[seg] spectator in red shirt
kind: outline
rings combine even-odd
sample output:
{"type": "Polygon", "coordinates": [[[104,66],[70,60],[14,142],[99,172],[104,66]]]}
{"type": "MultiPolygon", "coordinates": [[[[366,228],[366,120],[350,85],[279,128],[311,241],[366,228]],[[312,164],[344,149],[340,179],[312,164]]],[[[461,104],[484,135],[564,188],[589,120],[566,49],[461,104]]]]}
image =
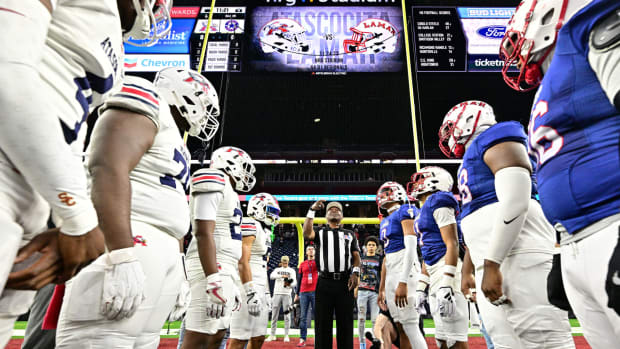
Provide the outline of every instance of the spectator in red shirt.
{"type": "Polygon", "coordinates": [[[295,302],[300,301],[301,312],[300,317],[300,340],[297,346],[302,348],[305,344],[307,333],[307,320],[309,313],[309,306],[312,305],[312,311],[315,312],[315,291],[318,277],[318,273],[315,258],[315,251],[314,246],[311,245],[306,248],[306,260],[299,265],[299,295],[296,296],[295,302]]]}

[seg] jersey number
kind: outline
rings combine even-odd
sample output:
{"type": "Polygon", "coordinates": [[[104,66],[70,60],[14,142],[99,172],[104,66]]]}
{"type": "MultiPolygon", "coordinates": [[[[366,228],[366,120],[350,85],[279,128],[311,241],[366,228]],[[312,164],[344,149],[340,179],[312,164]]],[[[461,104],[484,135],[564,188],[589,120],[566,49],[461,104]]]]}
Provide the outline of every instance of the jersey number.
{"type": "Polygon", "coordinates": [[[463,205],[468,203],[472,201],[472,195],[470,189],[467,184],[468,182],[468,174],[467,169],[462,168],[459,174],[458,186],[461,197],[462,203],[463,205]]]}
{"type": "Polygon", "coordinates": [[[388,247],[389,243],[389,239],[387,236],[387,228],[383,228],[380,233],[380,238],[383,242],[384,240],[384,250],[388,247]]]}
{"type": "Polygon", "coordinates": [[[173,160],[183,166],[182,170],[176,175],[168,174],[160,177],[160,183],[163,185],[169,186],[176,189],[176,184],[175,179],[179,180],[183,185],[184,189],[187,189],[188,181],[189,177],[189,173],[187,165],[187,161],[183,155],[179,150],[175,149],[174,154],[173,160]]]}
{"type": "Polygon", "coordinates": [[[233,240],[237,240],[241,241],[242,239],[242,234],[240,230],[240,226],[242,221],[243,212],[239,208],[235,208],[234,211],[233,218],[234,222],[230,224],[231,237],[233,240]],[[238,217],[238,221],[235,220],[236,217],[238,217]]]}
{"type": "Polygon", "coordinates": [[[536,157],[539,165],[543,164],[558,153],[563,148],[563,138],[554,128],[544,125],[542,125],[534,129],[534,125],[537,118],[545,115],[548,111],[548,102],[541,100],[536,105],[532,113],[532,118],[530,121],[528,128],[528,136],[530,149],[530,153],[536,157]]]}

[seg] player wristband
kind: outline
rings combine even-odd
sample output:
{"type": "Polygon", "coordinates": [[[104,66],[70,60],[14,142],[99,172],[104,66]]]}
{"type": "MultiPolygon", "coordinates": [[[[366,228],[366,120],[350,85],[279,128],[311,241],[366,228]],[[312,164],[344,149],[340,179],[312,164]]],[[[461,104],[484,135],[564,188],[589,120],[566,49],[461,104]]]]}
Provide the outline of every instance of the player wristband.
{"type": "Polygon", "coordinates": [[[115,265],[123,263],[132,262],[137,260],[134,254],[134,250],[133,246],[128,248],[124,248],[110,251],[107,255],[108,257],[108,261],[109,265],[115,265]]]}
{"type": "Polygon", "coordinates": [[[456,266],[448,265],[444,265],[442,269],[442,273],[439,285],[441,286],[439,287],[449,287],[453,288],[454,281],[456,273],[456,266]],[[452,276],[450,275],[446,275],[448,274],[452,274],[452,276]]]}
{"type": "Polygon", "coordinates": [[[71,236],[81,236],[86,234],[92,230],[98,225],[98,221],[96,212],[92,204],[87,204],[89,205],[85,205],[85,210],[79,213],[72,217],[68,218],[61,217],[62,219],[62,224],[60,228],[60,232],[66,235],[71,236]]]}
{"type": "Polygon", "coordinates": [[[307,212],[306,218],[313,219],[315,218],[315,211],[311,209],[307,212]]]}
{"type": "Polygon", "coordinates": [[[360,268],[356,266],[352,268],[352,273],[357,273],[359,276],[360,272],[360,268]]]}
{"type": "Polygon", "coordinates": [[[255,293],[255,291],[254,286],[252,281],[246,282],[248,283],[243,284],[243,288],[245,292],[246,295],[250,293],[255,293]]]}

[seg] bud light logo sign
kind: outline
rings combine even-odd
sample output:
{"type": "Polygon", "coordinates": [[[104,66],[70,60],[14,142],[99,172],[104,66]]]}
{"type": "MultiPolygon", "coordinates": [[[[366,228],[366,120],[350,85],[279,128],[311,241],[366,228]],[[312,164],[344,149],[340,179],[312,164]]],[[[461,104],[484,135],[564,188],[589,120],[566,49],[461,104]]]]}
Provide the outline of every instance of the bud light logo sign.
{"type": "Polygon", "coordinates": [[[477,30],[477,34],[481,36],[486,38],[497,39],[502,39],[504,36],[506,32],[506,26],[494,25],[492,26],[487,26],[480,28],[477,30]]]}

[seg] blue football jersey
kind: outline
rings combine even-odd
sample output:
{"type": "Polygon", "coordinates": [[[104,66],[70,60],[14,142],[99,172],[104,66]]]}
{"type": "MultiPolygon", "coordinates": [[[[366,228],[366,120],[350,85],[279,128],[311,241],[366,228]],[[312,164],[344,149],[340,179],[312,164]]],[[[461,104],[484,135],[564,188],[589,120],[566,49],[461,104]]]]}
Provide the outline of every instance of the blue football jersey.
{"type": "MultiPolygon", "coordinates": [[[[515,121],[509,121],[495,124],[483,132],[476,138],[472,142],[465,153],[463,158],[463,162],[458,171],[458,186],[462,202],[461,219],[480,208],[498,201],[495,190],[495,176],[483,160],[483,156],[487,150],[497,144],[510,141],[522,143],[526,147],[527,137],[521,124],[515,121]]],[[[532,177],[532,197],[535,197],[537,192],[535,179],[532,177]]]]}
{"type": "MultiPolygon", "coordinates": [[[[429,196],[419,211],[415,221],[415,228],[420,244],[421,251],[424,262],[428,265],[433,265],[446,254],[446,246],[442,238],[440,230],[433,215],[434,211],[440,208],[445,207],[454,209],[455,217],[459,214],[459,206],[457,201],[451,193],[440,191],[429,196]]],[[[460,242],[462,242],[461,234],[458,234],[460,242]]]]}
{"type": "Polygon", "coordinates": [[[381,221],[380,228],[380,238],[384,244],[384,249],[385,253],[392,253],[397,252],[405,248],[404,241],[404,234],[401,222],[408,219],[413,219],[418,215],[418,210],[414,205],[404,204],[397,210],[381,221]]]}
{"type": "Polygon", "coordinates": [[[533,106],[528,129],[528,141],[531,154],[537,159],[537,178],[541,205],[547,219],[554,225],[561,224],[569,233],[573,233],[603,218],[620,213],[620,158],[619,154],[620,114],[608,99],[588,61],[590,33],[595,23],[619,7],[618,0],[595,0],[575,14],[560,30],[553,59],[541,83],[533,106]]]}

